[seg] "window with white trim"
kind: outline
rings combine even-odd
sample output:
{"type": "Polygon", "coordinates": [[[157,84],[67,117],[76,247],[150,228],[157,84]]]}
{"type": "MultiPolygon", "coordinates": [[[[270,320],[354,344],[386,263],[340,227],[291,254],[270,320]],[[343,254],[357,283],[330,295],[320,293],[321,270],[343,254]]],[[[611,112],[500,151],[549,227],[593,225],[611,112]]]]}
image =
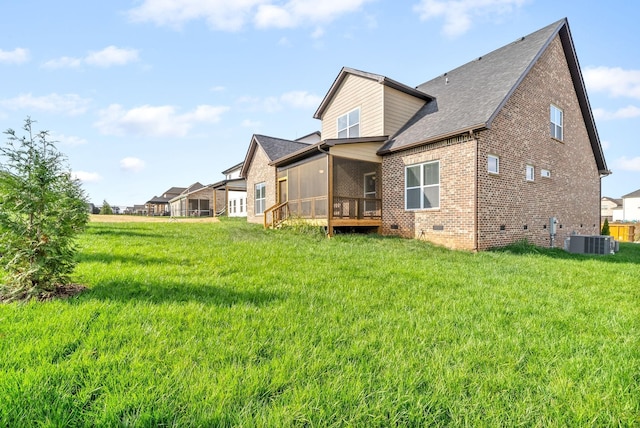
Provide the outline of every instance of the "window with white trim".
{"type": "Polygon", "coordinates": [[[526,171],[525,173],[527,182],[528,181],[534,181],[535,177],[535,170],[534,166],[530,165],[526,165],[526,171]]]}
{"type": "Polygon", "coordinates": [[[556,139],[562,141],[563,139],[563,111],[559,108],[551,104],[550,109],[550,126],[551,136],[556,139]]]}
{"type": "Polygon", "coordinates": [[[541,177],[548,178],[552,177],[551,176],[551,174],[550,170],[546,169],[541,169],[541,177]]]}
{"type": "Polygon", "coordinates": [[[487,160],[488,158],[488,172],[492,174],[499,174],[499,157],[494,155],[488,155],[487,160]]]}
{"type": "Polygon", "coordinates": [[[239,212],[242,213],[244,212],[244,202],[243,198],[240,198],[239,201],[239,205],[240,207],[239,212]]]}
{"type": "Polygon", "coordinates": [[[263,214],[266,208],[266,186],[264,182],[255,184],[255,208],[254,210],[256,215],[263,214]]]}
{"type": "Polygon", "coordinates": [[[360,136],[359,130],[360,116],[360,108],[356,108],[348,113],[337,118],[337,138],[355,138],[360,136]]]}
{"type": "Polygon", "coordinates": [[[440,188],[439,161],[434,161],[405,167],[405,208],[409,210],[428,209],[439,208],[440,204],[440,188]]]}

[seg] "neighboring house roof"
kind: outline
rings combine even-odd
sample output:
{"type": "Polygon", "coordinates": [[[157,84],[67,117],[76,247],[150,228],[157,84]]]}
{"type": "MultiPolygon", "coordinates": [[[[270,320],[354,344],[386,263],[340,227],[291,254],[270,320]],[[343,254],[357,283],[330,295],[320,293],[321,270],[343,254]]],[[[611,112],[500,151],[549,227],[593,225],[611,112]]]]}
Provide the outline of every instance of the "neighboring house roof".
{"type": "Polygon", "coordinates": [[[347,67],[343,67],[334,81],[334,82],[315,113],[313,117],[320,120],[326,109],[335,95],[339,90],[342,83],[347,77],[350,74],[376,81],[381,84],[403,92],[407,94],[426,101],[434,99],[433,97],[418,88],[418,89],[410,87],[394,80],[381,75],[366,72],[347,67]]]}
{"type": "Polygon", "coordinates": [[[619,206],[621,206],[623,202],[622,199],[613,198],[604,196],[604,197],[601,198],[602,201],[609,201],[619,206]]]}
{"type": "Polygon", "coordinates": [[[201,189],[205,187],[205,186],[198,182],[195,183],[185,189],[180,195],[186,195],[192,193],[201,189]]]}
{"type": "Polygon", "coordinates": [[[155,205],[162,204],[168,204],[169,202],[169,198],[154,196],[153,198],[146,202],[146,204],[157,204],[155,205]]]}
{"type": "Polygon", "coordinates": [[[623,199],[630,198],[640,198],[640,189],[639,189],[635,191],[630,193],[623,196],[622,197],[623,199]]]}
{"type": "Polygon", "coordinates": [[[242,168],[243,164],[243,162],[241,162],[237,164],[223,171],[222,170],[222,174],[228,174],[234,171],[242,168]]]}
{"type": "Polygon", "coordinates": [[[198,182],[196,182],[183,191],[181,194],[171,198],[168,202],[173,202],[184,198],[188,198],[189,195],[199,192],[204,189],[213,186],[209,185],[205,186],[198,182]]]}
{"type": "Polygon", "coordinates": [[[210,185],[210,187],[215,190],[221,189],[225,189],[236,191],[241,191],[246,190],[246,179],[242,178],[237,178],[233,179],[223,180],[210,185]]]}
{"type": "Polygon", "coordinates": [[[307,142],[312,142],[314,143],[321,140],[321,132],[319,131],[315,131],[313,132],[298,138],[294,141],[309,143],[307,142]]]}
{"type": "Polygon", "coordinates": [[[432,142],[466,132],[488,128],[501,109],[555,37],[559,34],[568,64],[599,172],[604,175],[610,173],[607,169],[601,145],[587,96],[585,87],[568,26],[568,22],[566,18],[554,23],[516,41],[418,86],[417,90],[431,95],[436,98],[427,102],[380,150],[380,155],[432,142]]]}
{"type": "Polygon", "coordinates": [[[261,147],[267,156],[270,162],[274,161],[291,153],[309,146],[309,144],[301,142],[277,138],[255,134],[253,136],[243,164],[241,175],[242,177],[246,177],[247,170],[250,164],[258,145],[261,147]]]}

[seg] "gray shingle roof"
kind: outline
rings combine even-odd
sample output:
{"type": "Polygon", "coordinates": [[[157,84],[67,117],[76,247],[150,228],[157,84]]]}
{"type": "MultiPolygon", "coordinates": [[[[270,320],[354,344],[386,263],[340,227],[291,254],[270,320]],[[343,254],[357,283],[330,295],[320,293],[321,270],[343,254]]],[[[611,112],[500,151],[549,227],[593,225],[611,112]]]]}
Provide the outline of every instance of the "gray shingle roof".
{"type": "Polygon", "coordinates": [[[434,96],[435,100],[427,102],[406,125],[401,128],[380,150],[379,155],[416,146],[466,132],[490,127],[492,121],[556,35],[560,37],[592,149],[599,172],[603,175],[609,174],[585,87],[569,28],[567,19],[564,18],[510,44],[496,50],[417,87],[421,91],[434,96]]]}
{"type": "Polygon", "coordinates": [[[628,198],[636,198],[640,197],[640,189],[630,193],[623,196],[622,197],[623,199],[628,198]]]}
{"type": "Polygon", "coordinates": [[[254,135],[255,140],[260,145],[267,155],[270,161],[274,161],[307,146],[309,144],[300,142],[265,136],[263,135],[254,135]]]}
{"type": "Polygon", "coordinates": [[[381,152],[398,150],[423,142],[444,137],[471,129],[479,129],[489,125],[491,121],[530,68],[565,22],[564,18],[531,34],[418,86],[417,89],[435,97],[434,101],[427,102],[405,126],[382,148],[381,152]]]}

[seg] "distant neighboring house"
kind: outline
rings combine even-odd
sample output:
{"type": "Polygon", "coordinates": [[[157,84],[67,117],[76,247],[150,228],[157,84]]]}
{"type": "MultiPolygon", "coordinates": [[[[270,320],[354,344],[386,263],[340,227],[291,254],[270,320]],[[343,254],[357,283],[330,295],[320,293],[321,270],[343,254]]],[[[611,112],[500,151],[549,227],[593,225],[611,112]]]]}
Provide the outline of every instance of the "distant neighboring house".
{"type": "Polygon", "coordinates": [[[600,179],[609,174],[567,21],[563,19],[413,88],[384,76],[343,67],[313,117],[322,121],[321,141],[309,144],[254,134],[242,169],[247,181],[248,220],[270,224],[293,215],[325,225],[329,235],[341,230],[370,229],[386,235],[423,239],[452,248],[482,250],[525,239],[537,245],[550,245],[549,218],[557,219],[555,242],[561,242],[572,233],[600,234],[600,179]]]}
{"type": "Polygon", "coordinates": [[[147,209],[146,205],[138,204],[137,204],[132,207],[132,214],[137,215],[141,215],[146,216],[147,214],[147,209]]]}
{"type": "Polygon", "coordinates": [[[175,197],[179,195],[186,190],[186,188],[180,187],[172,187],[159,196],[154,196],[153,198],[146,202],[145,206],[148,216],[166,215],[170,215],[170,206],[169,201],[175,197]]]}
{"type": "Polygon", "coordinates": [[[246,217],[247,213],[246,206],[247,198],[246,185],[246,181],[241,175],[243,163],[240,163],[222,172],[225,177],[225,179],[211,185],[215,195],[214,202],[214,211],[215,215],[221,215],[225,213],[230,217],[246,217]]]}
{"type": "Polygon", "coordinates": [[[622,199],[618,199],[605,196],[601,198],[601,222],[604,222],[605,219],[610,222],[615,221],[622,221],[622,199]]]}
{"type": "Polygon", "coordinates": [[[205,186],[197,182],[187,188],[177,196],[169,200],[171,215],[181,217],[206,217],[213,216],[213,190],[211,186],[205,186]]]}
{"type": "Polygon", "coordinates": [[[622,196],[623,205],[622,203],[622,221],[633,221],[635,222],[640,221],[640,189],[622,196]]]}
{"type": "Polygon", "coordinates": [[[262,135],[253,135],[241,170],[241,176],[246,178],[247,186],[247,218],[248,222],[260,223],[264,222],[264,211],[275,204],[277,198],[286,200],[287,187],[282,185],[281,181],[279,182],[273,162],[299,150],[304,150],[311,145],[309,141],[319,140],[320,136],[315,133],[303,137],[307,142],[270,137],[262,135]],[[280,190],[276,190],[280,184],[280,190]]]}

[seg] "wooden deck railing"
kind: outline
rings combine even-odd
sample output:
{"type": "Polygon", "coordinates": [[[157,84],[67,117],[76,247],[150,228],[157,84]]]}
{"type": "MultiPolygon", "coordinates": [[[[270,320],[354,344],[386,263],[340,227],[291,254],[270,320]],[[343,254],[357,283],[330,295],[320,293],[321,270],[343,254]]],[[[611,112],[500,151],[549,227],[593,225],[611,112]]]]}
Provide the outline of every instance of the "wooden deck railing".
{"type": "Polygon", "coordinates": [[[333,218],[338,219],[381,219],[382,203],[382,199],[378,198],[350,197],[334,196],[333,201],[333,218]]]}
{"type": "Polygon", "coordinates": [[[287,219],[289,215],[288,202],[286,201],[268,208],[264,212],[264,228],[275,227],[283,221],[287,219]],[[272,220],[269,224],[269,215],[271,215],[272,220]]]}

